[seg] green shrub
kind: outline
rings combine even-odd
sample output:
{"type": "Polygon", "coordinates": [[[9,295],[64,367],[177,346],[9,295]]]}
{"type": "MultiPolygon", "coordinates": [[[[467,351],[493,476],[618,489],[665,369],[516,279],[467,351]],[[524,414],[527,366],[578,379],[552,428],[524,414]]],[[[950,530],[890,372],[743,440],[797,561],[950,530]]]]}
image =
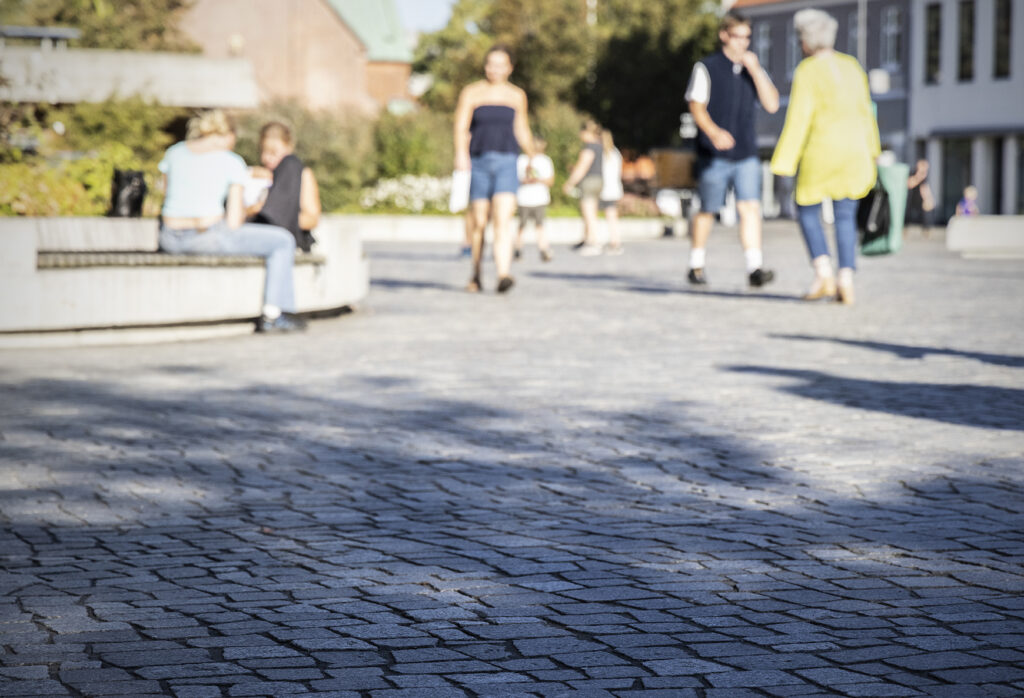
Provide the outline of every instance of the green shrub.
{"type": "Polygon", "coordinates": [[[450,175],[453,164],[453,120],[451,115],[425,110],[400,116],[384,113],[378,121],[375,130],[375,139],[377,167],[376,178],[381,179],[397,178],[406,175],[427,175],[438,177],[450,175]]]}
{"type": "Polygon", "coordinates": [[[141,169],[140,161],[127,146],[111,142],[85,157],[56,162],[40,160],[0,165],[0,215],[47,216],[96,216],[106,214],[110,208],[111,184],[114,169],[141,169]]]}
{"type": "Polygon", "coordinates": [[[376,174],[373,121],[368,117],[355,113],[337,115],[324,112],[312,112],[293,102],[279,102],[240,116],[238,120],[238,139],[236,150],[250,165],[259,163],[259,130],[267,121],[279,121],[289,126],[296,141],[296,154],[314,173],[318,182],[323,210],[332,211],[357,202],[361,190],[376,174]]]}

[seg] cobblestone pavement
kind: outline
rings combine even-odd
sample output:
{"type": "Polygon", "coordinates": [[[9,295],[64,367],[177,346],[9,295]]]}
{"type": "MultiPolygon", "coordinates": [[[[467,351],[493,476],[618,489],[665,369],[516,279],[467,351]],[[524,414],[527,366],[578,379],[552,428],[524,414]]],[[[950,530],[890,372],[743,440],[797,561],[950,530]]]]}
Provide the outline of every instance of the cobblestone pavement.
{"type": "Polygon", "coordinates": [[[0,352],[0,630],[0,695],[258,696],[309,693],[342,696],[916,696],[1024,695],[1024,260],[963,261],[934,241],[914,240],[897,256],[862,260],[857,307],[794,301],[810,277],[804,252],[792,224],[770,225],[766,253],[780,279],[761,293],[747,290],[734,233],[717,231],[709,253],[709,291],[694,292],[683,282],[686,243],[673,239],[630,244],[624,256],[581,259],[561,247],[546,265],[528,248],[512,293],[471,295],[461,292],[469,266],[448,245],[372,245],[372,293],[357,314],[315,322],[303,336],[249,337],[153,346],[0,352]]]}

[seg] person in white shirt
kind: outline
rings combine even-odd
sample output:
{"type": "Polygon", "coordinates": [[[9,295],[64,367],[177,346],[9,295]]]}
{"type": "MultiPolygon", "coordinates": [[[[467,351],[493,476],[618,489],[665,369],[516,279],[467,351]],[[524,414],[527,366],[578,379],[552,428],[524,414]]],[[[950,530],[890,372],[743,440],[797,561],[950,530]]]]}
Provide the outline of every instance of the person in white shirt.
{"type": "Polygon", "coordinates": [[[614,255],[621,254],[623,250],[618,227],[618,203],[624,195],[622,180],[622,165],[623,161],[620,151],[615,147],[612,134],[607,128],[602,131],[602,144],[604,150],[602,160],[602,188],[599,198],[599,208],[604,214],[606,220],[608,232],[608,240],[604,249],[606,254],[614,255]]]}
{"type": "Polygon", "coordinates": [[[519,226],[515,240],[514,259],[520,259],[522,251],[524,234],[528,223],[533,222],[539,251],[542,261],[549,262],[553,257],[544,227],[546,207],[551,203],[550,188],[554,181],[554,166],[552,160],[544,152],[547,143],[542,139],[534,136],[535,153],[532,157],[526,154],[521,154],[516,162],[520,184],[517,193],[517,200],[519,215],[519,226]]]}

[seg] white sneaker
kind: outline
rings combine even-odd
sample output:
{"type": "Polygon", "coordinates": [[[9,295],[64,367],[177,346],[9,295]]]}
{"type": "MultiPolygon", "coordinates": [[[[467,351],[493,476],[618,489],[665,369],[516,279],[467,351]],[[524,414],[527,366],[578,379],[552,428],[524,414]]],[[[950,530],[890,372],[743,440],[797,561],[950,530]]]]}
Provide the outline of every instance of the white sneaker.
{"type": "Polygon", "coordinates": [[[604,249],[604,254],[614,256],[622,255],[624,251],[623,247],[620,243],[619,245],[606,245],[604,249]]]}
{"type": "Polygon", "coordinates": [[[602,247],[599,245],[586,245],[580,249],[580,255],[590,257],[594,256],[598,256],[602,254],[602,247]]]}

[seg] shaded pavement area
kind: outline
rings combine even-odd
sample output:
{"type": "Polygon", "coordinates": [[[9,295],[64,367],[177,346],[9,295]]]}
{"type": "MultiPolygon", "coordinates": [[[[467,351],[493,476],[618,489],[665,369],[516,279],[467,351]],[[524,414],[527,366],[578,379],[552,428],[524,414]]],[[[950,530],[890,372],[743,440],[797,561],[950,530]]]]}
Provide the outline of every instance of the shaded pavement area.
{"type": "Polygon", "coordinates": [[[804,250],[792,223],[770,224],[765,254],[779,281],[757,292],[747,289],[734,232],[717,230],[709,252],[707,292],[685,286],[686,242],[661,240],[629,244],[624,256],[583,259],[559,247],[554,263],[542,264],[531,247],[514,269],[519,283],[508,296],[496,296],[491,267],[481,295],[463,293],[469,265],[445,245],[375,244],[368,247],[374,281],[370,296],[354,315],[314,322],[307,334],[147,346],[0,352],[0,695],[353,696],[1006,696],[1024,693],[1024,261],[961,261],[933,241],[912,240],[896,257],[862,259],[854,308],[795,300],[811,278],[804,250]]]}

